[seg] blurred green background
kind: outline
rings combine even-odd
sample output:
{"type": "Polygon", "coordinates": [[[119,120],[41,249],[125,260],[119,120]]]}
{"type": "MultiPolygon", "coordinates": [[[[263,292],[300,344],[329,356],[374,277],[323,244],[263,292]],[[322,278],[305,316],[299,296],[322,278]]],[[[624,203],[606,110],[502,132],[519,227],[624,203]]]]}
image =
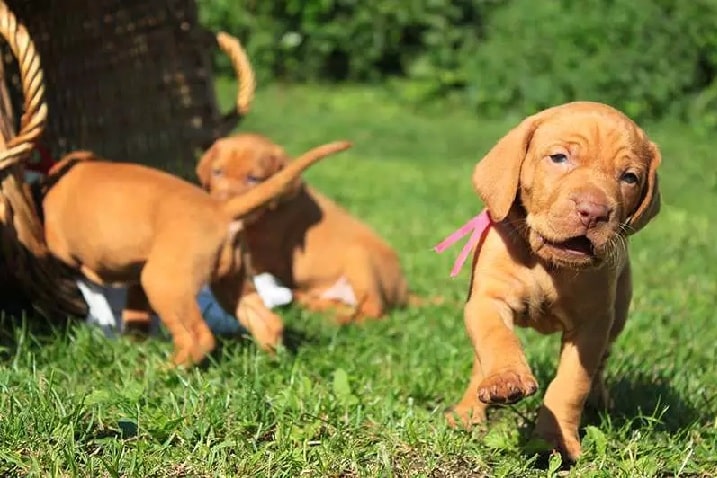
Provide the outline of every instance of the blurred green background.
{"type": "MultiPolygon", "coordinates": [[[[604,101],[622,110],[638,121],[671,118],[689,122],[695,129],[707,132],[717,130],[717,2],[710,0],[397,0],[368,1],[344,0],[198,0],[201,21],[212,30],[225,30],[240,37],[258,74],[260,86],[272,82],[379,82],[395,88],[396,95],[402,100],[418,105],[447,97],[469,106],[483,117],[502,115],[507,109],[521,115],[574,99],[604,101]]],[[[227,59],[217,54],[217,67],[230,74],[227,59]]]]}

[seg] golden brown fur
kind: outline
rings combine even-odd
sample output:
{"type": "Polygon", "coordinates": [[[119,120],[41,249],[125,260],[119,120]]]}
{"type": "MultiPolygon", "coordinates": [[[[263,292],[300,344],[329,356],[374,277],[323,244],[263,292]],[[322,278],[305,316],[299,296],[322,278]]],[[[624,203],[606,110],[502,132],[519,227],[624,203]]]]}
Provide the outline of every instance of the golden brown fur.
{"type": "MultiPolygon", "coordinates": [[[[80,271],[89,279],[100,284],[125,284],[130,286],[130,307],[138,309],[154,308],[172,335],[175,347],[174,363],[180,365],[196,363],[215,347],[214,338],[201,316],[196,297],[201,287],[208,283],[225,310],[235,313],[241,306],[240,294],[245,275],[237,242],[238,233],[243,226],[241,218],[253,213],[284,191],[306,167],[327,154],[347,148],[349,144],[339,142],[317,149],[303,157],[302,163],[267,182],[247,195],[228,201],[217,201],[200,188],[171,175],[145,166],[101,161],[90,152],[80,151],[65,156],[50,172],[50,186],[43,200],[46,239],[51,253],[64,263],[80,271]]],[[[247,314],[239,319],[263,347],[272,348],[281,340],[282,322],[277,316],[267,311],[263,315],[247,314]]]]}
{"type": "Polygon", "coordinates": [[[465,324],[475,352],[472,377],[461,401],[446,413],[449,421],[468,425],[484,420],[487,404],[514,402],[534,393],[539,388],[513,329],[514,325],[531,327],[542,333],[561,332],[562,344],[557,374],[548,387],[536,422],[536,433],[573,460],[581,454],[578,432],[583,406],[589,396],[596,405],[608,405],[608,395],[601,375],[612,343],[624,327],[632,294],[627,236],[643,228],[660,210],[657,170],[661,160],[660,152],[639,127],[617,110],[599,103],[581,102],[557,106],[527,118],[500,140],[476,166],[472,181],[494,221],[481,247],[475,252],[469,296],[464,311],[465,324]]]}
{"type": "MultiPolygon", "coordinates": [[[[268,271],[292,289],[299,302],[313,310],[334,309],[340,307],[339,301],[320,297],[324,292],[345,277],[353,290],[357,303],[355,307],[341,307],[345,311],[338,313],[341,321],[356,319],[381,317],[389,308],[405,305],[408,299],[407,283],[403,275],[397,254],[370,228],[328,198],[298,180],[291,194],[247,228],[247,242],[256,273],[268,271]]],[[[197,167],[197,174],[201,182],[215,197],[223,199],[237,197],[276,174],[291,162],[282,148],[263,136],[252,134],[242,134],[218,140],[202,157],[197,167]]]]}

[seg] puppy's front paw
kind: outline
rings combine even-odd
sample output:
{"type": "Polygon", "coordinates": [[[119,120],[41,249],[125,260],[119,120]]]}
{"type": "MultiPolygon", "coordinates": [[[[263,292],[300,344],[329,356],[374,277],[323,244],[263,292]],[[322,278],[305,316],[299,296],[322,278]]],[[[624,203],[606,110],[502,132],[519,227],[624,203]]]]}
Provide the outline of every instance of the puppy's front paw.
{"type": "Polygon", "coordinates": [[[534,435],[551,446],[553,450],[559,452],[567,463],[573,464],[577,461],[581,454],[581,444],[577,432],[562,432],[557,429],[553,429],[541,428],[540,423],[536,427],[534,435]]]}
{"type": "Polygon", "coordinates": [[[485,404],[479,402],[472,405],[467,405],[460,403],[450,407],[444,412],[444,416],[450,428],[462,428],[468,430],[472,429],[476,425],[481,423],[486,420],[485,404]]]}
{"type": "Polygon", "coordinates": [[[546,442],[555,450],[559,452],[568,463],[575,463],[581,454],[581,447],[578,426],[580,419],[579,415],[558,413],[556,408],[550,408],[546,404],[539,409],[534,431],[534,435],[546,442]],[[558,419],[557,416],[562,416],[562,419],[558,419]]]}
{"type": "Polygon", "coordinates": [[[522,399],[535,393],[538,387],[536,379],[529,370],[521,371],[509,370],[505,370],[500,372],[492,374],[482,380],[478,388],[478,396],[481,401],[486,404],[507,404],[514,403],[522,399]]]}
{"type": "Polygon", "coordinates": [[[171,364],[166,368],[187,368],[191,367],[194,363],[191,352],[192,348],[191,346],[181,347],[175,347],[175,351],[172,357],[171,364]]]}
{"type": "Polygon", "coordinates": [[[283,341],[283,324],[280,318],[276,316],[269,316],[267,321],[265,318],[262,322],[255,321],[253,322],[254,326],[250,331],[259,347],[263,350],[270,353],[274,353],[283,341]]]}
{"type": "Polygon", "coordinates": [[[240,322],[254,338],[257,344],[262,350],[273,353],[283,341],[283,331],[284,327],[282,319],[277,315],[266,308],[260,297],[256,294],[243,297],[240,302],[237,311],[237,317],[240,322]]]}
{"type": "Polygon", "coordinates": [[[249,330],[259,347],[263,350],[271,353],[275,352],[283,340],[283,323],[280,317],[272,313],[266,313],[259,316],[255,315],[250,319],[250,324],[249,330]]]}

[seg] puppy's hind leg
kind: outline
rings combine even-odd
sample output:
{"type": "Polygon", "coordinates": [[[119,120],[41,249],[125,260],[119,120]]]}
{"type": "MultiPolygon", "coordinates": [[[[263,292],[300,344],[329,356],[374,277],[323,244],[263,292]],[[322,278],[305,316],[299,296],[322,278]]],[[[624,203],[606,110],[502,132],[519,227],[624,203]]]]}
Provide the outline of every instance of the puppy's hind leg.
{"type": "Polygon", "coordinates": [[[202,318],[196,299],[200,286],[190,267],[185,271],[177,267],[175,256],[164,253],[162,257],[169,257],[172,264],[166,264],[167,261],[152,257],[148,260],[142,272],[141,282],[150,304],[172,335],[175,350],[173,359],[173,363],[178,366],[186,366],[198,363],[215,347],[215,340],[210,330],[202,318]]]}
{"type": "Polygon", "coordinates": [[[349,322],[351,321],[362,322],[366,319],[378,319],[384,316],[386,307],[386,303],[380,276],[374,267],[373,261],[368,252],[360,248],[356,248],[354,253],[351,253],[351,260],[348,265],[345,272],[346,281],[353,291],[356,302],[356,310],[353,317],[339,317],[340,322],[349,322]]]}
{"type": "Polygon", "coordinates": [[[127,287],[126,299],[124,307],[122,311],[122,332],[134,335],[146,336],[150,333],[151,315],[152,310],[145,292],[140,284],[132,284],[127,287]]]}
{"type": "Polygon", "coordinates": [[[236,313],[237,318],[241,325],[253,336],[260,348],[268,352],[273,353],[281,343],[283,339],[284,324],[281,318],[266,307],[260,296],[256,293],[250,293],[240,298],[236,313]]]}
{"type": "Polygon", "coordinates": [[[480,362],[477,356],[475,356],[469,384],[465,391],[461,400],[456,404],[448,408],[444,415],[450,427],[455,428],[459,426],[469,429],[474,425],[483,422],[486,418],[486,410],[488,405],[479,400],[478,395],[478,388],[483,379],[483,374],[480,362]]]}

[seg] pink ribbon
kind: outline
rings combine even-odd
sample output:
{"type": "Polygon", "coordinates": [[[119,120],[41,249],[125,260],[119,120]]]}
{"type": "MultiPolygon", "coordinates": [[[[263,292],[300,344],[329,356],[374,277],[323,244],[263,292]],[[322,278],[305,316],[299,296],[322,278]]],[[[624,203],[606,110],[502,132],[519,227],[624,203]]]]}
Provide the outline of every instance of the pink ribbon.
{"type": "Polygon", "coordinates": [[[471,232],[471,236],[461,251],[454,263],[450,276],[455,277],[460,271],[471,250],[479,243],[483,240],[487,231],[491,224],[491,219],[486,208],[481,213],[472,218],[457,230],[449,235],[441,242],[434,247],[434,251],[440,254],[451,246],[464,236],[471,232]]]}

